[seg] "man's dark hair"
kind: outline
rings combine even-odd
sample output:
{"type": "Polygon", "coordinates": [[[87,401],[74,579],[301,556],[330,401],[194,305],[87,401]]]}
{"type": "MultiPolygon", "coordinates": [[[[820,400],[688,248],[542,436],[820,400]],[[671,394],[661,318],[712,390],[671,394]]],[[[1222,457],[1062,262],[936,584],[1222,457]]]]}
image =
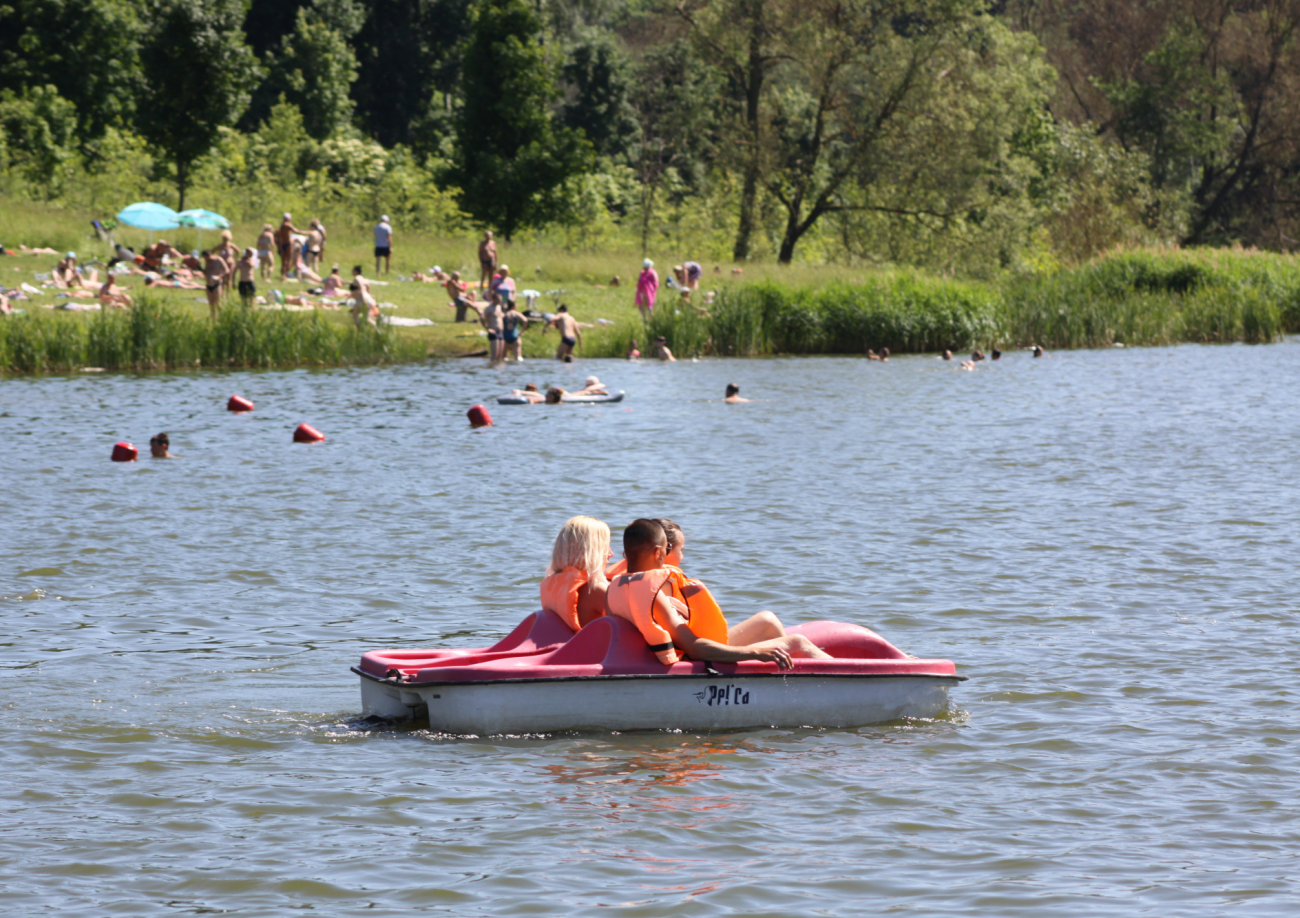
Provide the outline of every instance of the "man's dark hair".
{"type": "Polygon", "coordinates": [[[739,394],[739,386],[733,383],[729,383],[726,387],[725,394],[727,398],[739,394]]]}
{"type": "Polygon", "coordinates": [[[170,446],[169,436],[166,432],[155,435],[157,436],[151,438],[151,442],[155,442],[165,447],[170,446]]]}
{"type": "Polygon", "coordinates": [[[671,551],[683,543],[684,538],[684,534],[680,526],[671,520],[664,518],[655,518],[654,522],[658,523],[664,531],[668,544],[668,550],[671,551]]]}
{"type": "Polygon", "coordinates": [[[660,545],[668,545],[668,539],[663,527],[657,520],[641,518],[634,521],[625,528],[623,535],[623,544],[625,556],[631,558],[640,556],[660,545]]]}
{"type": "Polygon", "coordinates": [[[352,270],[354,275],[362,273],[362,265],[355,265],[352,270]]]}
{"type": "Polygon", "coordinates": [[[567,313],[568,309],[566,304],[562,304],[558,307],[557,312],[563,312],[567,313]]]}

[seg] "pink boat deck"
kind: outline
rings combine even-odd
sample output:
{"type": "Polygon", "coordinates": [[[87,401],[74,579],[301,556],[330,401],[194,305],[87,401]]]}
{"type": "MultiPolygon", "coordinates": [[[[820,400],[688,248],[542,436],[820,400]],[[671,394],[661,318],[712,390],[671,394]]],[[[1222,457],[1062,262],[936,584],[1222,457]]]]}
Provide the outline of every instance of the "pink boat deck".
{"type": "MultiPolygon", "coordinates": [[[[529,615],[506,638],[491,647],[460,650],[380,650],[364,653],[359,669],[363,674],[413,685],[455,682],[492,682],[510,680],[563,679],[600,676],[655,676],[700,675],[710,670],[727,675],[756,675],[780,672],[773,662],[707,663],[686,660],[668,667],[658,662],[635,627],[620,618],[605,616],[594,621],[575,634],[553,613],[543,610],[529,615]]],[[[956,677],[955,665],[948,659],[913,659],[864,626],[820,620],[788,629],[803,635],[835,658],[831,660],[795,659],[792,674],[895,675],[919,674],[956,677]]]]}

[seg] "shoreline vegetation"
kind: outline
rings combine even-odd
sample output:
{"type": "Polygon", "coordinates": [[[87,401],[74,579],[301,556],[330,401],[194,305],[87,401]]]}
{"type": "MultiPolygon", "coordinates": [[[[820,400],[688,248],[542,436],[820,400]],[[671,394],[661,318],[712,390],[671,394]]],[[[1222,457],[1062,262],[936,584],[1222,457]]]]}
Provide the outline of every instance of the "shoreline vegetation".
{"type": "MultiPolygon", "coordinates": [[[[1113,251],[1077,268],[995,282],[958,281],[914,272],[870,272],[824,282],[787,283],[772,275],[754,281],[723,279],[710,307],[682,302],[667,288],[646,325],[629,304],[632,289],[593,284],[584,309],[618,316],[588,330],[581,357],[622,359],[634,337],[642,346],[661,333],[678,356],[858,355],[887,346],[894,354],[1038,345],[1049,348],[1172,345],[1176,343],[1267,343],[1300,330],[1300,261],[1296,257],[1243,250],[1156,250],[1113,251]]],[[[0,319],[0,369],[7,373],[67,372],[89,367],[118,371],[195,368],[282,368],[390,364],[471,354],[483,343],[474,325],[455,325],[446,314],[431,328],[353,328],[345,312],[295,312],[227,306],[214,323],[194,303],[178,302],[174,295],[192,292],[165,290],[140,294],[134,309],[81,313],[54,311],[25,301],[26,315],[0,319]]],[[[546,359],[555,341],[530,329],[527,355],[546,359]]],[[[382,291],[398,290],[443,297],[417,282],[396,282],[382,291]]],[[[561,298],[580,301],[585,291],[574,289],[561,298]]]]}
{"type": "MultiPolygon", "coordinates": [[[[785,282],[782,268],[752,279],[716,276],[713,304],[679,302],[676,292],[664,288],[650,322],[643,324],[631,304],[632,288],[588,283],[560,255],[550,257],[569,289],[555,296],[589,322],[597,313],[616,316],[588,329],[580,357],[622,358],[635,338],[643,348],[661,334],[677,356],[857,355],[887,347],[893,354],[1041,346],[1050,349],[1232,342],[1267,343],[1300,331],[1300,259],[1247,249],[1158,249],[1115,250],[1078,267],[990,282],[962,281],[910,271],[826,271],[833,278],[819,284],[809,270],[798,271],[799,283],[785,282]]],[[[420,299],[401,310],[403,315],[428,312],[437,324],[420,328],[353,328],[346,312],[245,310],[232,302],[213,324],[188,291],[162,290],[139,292],[135,309],[79,313],[45,309],[30,300],[18,303],[27,313],[0,319],[0,372],[19,374],[74,371],[89,367],[119,371],[196,368],[278,368],[382,365],[472,354],[485,343],[475,325],[453,323],[433,285],[394,281],[379,298],[420,299]]],[[[527,357],[545,359],[557,340],[530,329],[525,336],[527,357]]],[[[518,249],[510,257],[528,263],[530,254],[518,249]]]]}

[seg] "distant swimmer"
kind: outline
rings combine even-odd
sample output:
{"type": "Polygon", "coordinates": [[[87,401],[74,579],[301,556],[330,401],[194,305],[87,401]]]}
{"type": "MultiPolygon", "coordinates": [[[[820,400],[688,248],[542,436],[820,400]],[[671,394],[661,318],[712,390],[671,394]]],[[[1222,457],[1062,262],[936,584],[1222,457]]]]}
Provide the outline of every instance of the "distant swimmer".
{"type": "Polygon", "coordinates": [[[568,393],[561,387],[552,387],[547,390],[544,398],[545,404],[562,404],[563,396],[568,393]]]}
{"type": "Polygon", "coordinates": [[[627,360],[635,360],[640,358],[641,354],[636,339],[632,339],[627,354],[627,360]]]}
{"type": "Polygon", "coordinates": [[[637,519],[624,530],[623,541],[627,569],[609,584],[606,600],[608,614],[620,617],[634,624],[661,663],[670,665],[686,657],[700,661],[734,662],[749,660],[773,662],[781,669],[792,668],[791,657],[830,659],[827,654],[802,635],[788,635],[775,614],[762,612],[736,627],[729,629],[725,641],[701,637],[690,628],[691,609],[674,579],[675,570],[666,566],[670,550],[667,534],[662,524],[655,520],[637,519]]]}
{"type": "Polygon", "coordinates": [[[607,387],[594,375],[588,376],[584,382],[584,387],[573,394],[578,395],[609,395],[607,387]]]}
{"type": "Polygon", "coordinates": [[[880,358],[882,362],[888,362],[890,354],[890,349],[886,347],[881,349],[880,354],[880,358]]]}
{"type": "Polygon", "coordinates": [[[163,432],[156,435],[150,439],[150,444],[151,458],[156,459],[173,459],[177,457],[169,452],[170,441],[167,433],[163,432]]]}
{"type": "Polygon", "coordinates": [[[729,403],[746,403],[752,400],[739,396],[740,389],[738,385],[730,382],[726,387],[725,393],[724,402],[729,403]]]}
{"type": "Polygon", "coordinates": [[[945,361],[951,361],[953,356],[951,350],[944,350],[941,359],[945,361]]]}
{"type": "Polygon", "coordinates": [[[558,308],[556,315],[551,319],[543,329],[543,335],[550,327],[554,327],[560,332],[561,340],[556,352],[556,359],[571,363],[572,352],[575,346],[580,342],[582,337],[581,332],[575,319],[569,315],[567,306],[562,304],[558,308]]]}
{"type": "Polygon", "coordinates": [[[535,404],[544,401],[545,397],[538,389],[536,384],[530,383],[525,386],[523,390],[516,389],[511,392],[514,396],[526,398],[531,404],[535,404]]]}
{"type": "Polygon", "coordinates": [[[984,354],[980,350],[976,349],[972,354],[971,358],[970,358],[972,362],[978,362],[982,361],[986,359],[984,354]]]}
{"type": "Polygon", "coordinates": [[[991,360],[996,361],[1000,360],[1002,352],[996,348],[991,349],[991,360]]]}
{"type": "Polygon", "coordinates": [[[577,631],[594,619],[605,616],[607,581],[604,568],[613,554],[610,548],[610,530],[607,524],[591,517],[575,516],[564,524],[553,545],[552,558],[541,584],[540,597],[542,608],[557,614],[572,630],[577,631]]]}
{"type": "Polygon", "coordinates": [[[1032,351],[1032,357],[1037,358],[1046,357],[1050,356],[1038,345],[1034,345],[1032,351]]]}
{"type": "Polygon", "coordinates": [[[660,336],[655,339],[654,345],[655,349],[655,357],[660,360],[666,362],[676,362],[676,359],[668,347],[664,336],[660,336]]]}

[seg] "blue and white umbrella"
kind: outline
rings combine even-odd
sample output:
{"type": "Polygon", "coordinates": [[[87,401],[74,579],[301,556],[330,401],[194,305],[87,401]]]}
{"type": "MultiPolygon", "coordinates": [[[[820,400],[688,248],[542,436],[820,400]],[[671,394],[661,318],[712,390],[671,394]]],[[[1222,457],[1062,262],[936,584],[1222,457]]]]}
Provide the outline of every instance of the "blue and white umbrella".
{"type": "Polygon", "coordinates": [[[230,222],[220,214],[200,208],[187,210],[178,214],[177,219],[180,226],[196,228],[199,232],[199,247],[201,250],[201,234],[203,229],[215,229],[222,230],[230,227],[230,222]]]}
{"type": "Polygon", "coordinates": [[[177,213],[166,205],[150,202],[140,202],[128,206],[118,213],[116,219],[121,223],[136,228],[149,230],[152,245],[152,231],[176,229],[180,226],[177,213]]]}

